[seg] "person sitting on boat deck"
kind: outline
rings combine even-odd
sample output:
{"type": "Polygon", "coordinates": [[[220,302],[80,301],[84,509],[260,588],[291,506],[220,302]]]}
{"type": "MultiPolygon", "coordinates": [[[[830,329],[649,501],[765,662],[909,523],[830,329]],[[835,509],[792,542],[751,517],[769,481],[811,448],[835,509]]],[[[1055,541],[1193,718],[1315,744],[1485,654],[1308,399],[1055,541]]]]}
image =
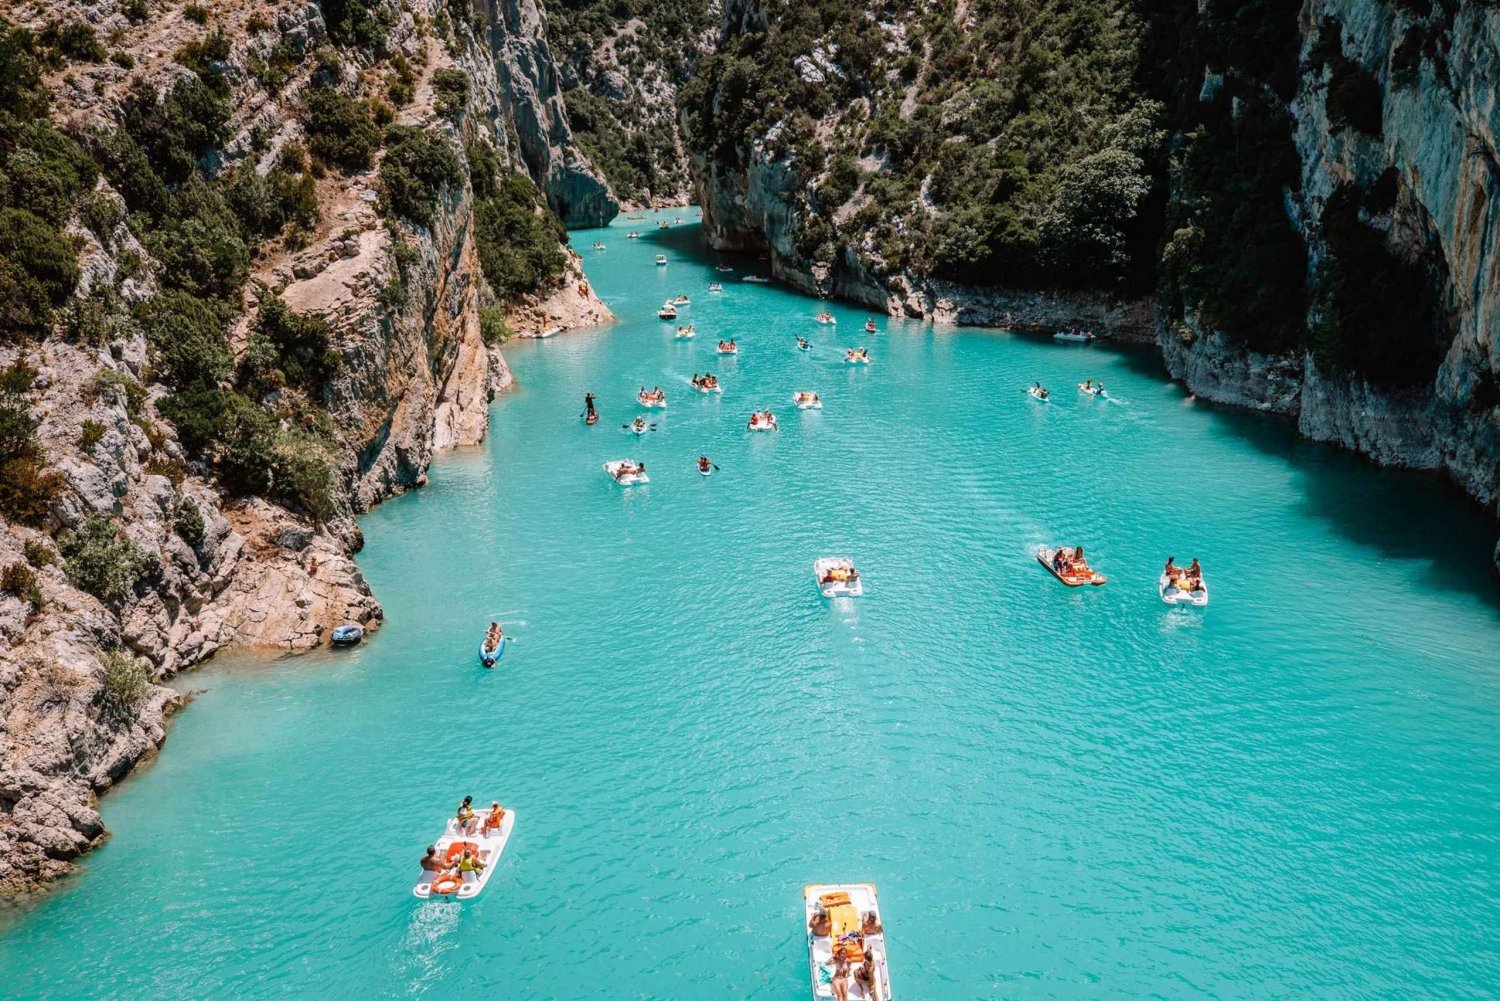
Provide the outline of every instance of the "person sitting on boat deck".
{"type": "Polygon", "coordinates": [[[1169,582],[1176,582],[1184,573],[1183,569],[1175,565],[1175,557],[1169,556],[1164,567],[1163,573],[1169,582]]]}
{"type": "Polygon", "coordinates": [[[883,928],[874,911],[867,911],[862,915],[861,930],[862,934],[866,936],[870,936],[882,934],[883,928]]]}
{"type": "Polygon", "coordinates": [[[424,856],[420,861],[420,866],[424,871],[433,872],[443,872],[447,867],[443,860],[437,857],[435,845],[429,845],[424,856]]]}
{"type": "Polygon", "coordinates": [[[697,461],[697,465],[700,472],[708,472],[711,468],[712,464],[710,459],[705,455],[700,455],[697,461]]]}
{"type": "Polygon", "coordinates": [[[1051,562],[1052,569],[1059,573],[1063,572],[1065,561],[1063,547],[1058,547],[1054,552],[1051,562]]]}
{"type": "Polygon", "coordinates": [[[1074,548],[1068,563],[1071,570],[1075,572],[1087,572],[1089,568],[1085,559],[1083,547],[1081,545],[1074,548]]]}
{"type": "Polygon", "coordinates": [[[457,826],[466,833],[472,833],[477,818],[475,812],[472,808],[472,796],[465,796],[457,811],[457,826]]]}
{"type": "Polygon", "coordinates": [[[864,998],[873,1000],[877,998],[876,990],[875,965],[872,954],[867,950],[861,963],[854,975],[855,982],[860,988],[864,998]]]}
{"type": "Polygon", "coordinates": [[[473,873],[476,877],[483,872],[486,864],[470,849],[465,848],[457,864],[457,870],[460,874],[473,873]]]}
{"type": "Polygon", "coordinates": [[[482,828],[485,833],[500,830],[505,816],[505,810],[497,801],[493,801],[489,812],[486,816],[482,828]]]}
{"type": "Polygon", "coordinates": [[[642,431],[646,429],[647,425],[645,419],[641,417],[636,417],[632,423],[632,429],[638,431],[642,431]]]}
{"type": "Polygon", "coordinates": [[[809,921],[809,931],[815,937],[827,937],[831,935],[831,918],[821,901],[816,901],[813,914],[809,921]]]}
{"type": "Polygon", "coordinates": [[[1187,571],[1187,575],[1193,578],[1201,578],[1202,572],[1200,561],[1194,557],[1187,571]]]}

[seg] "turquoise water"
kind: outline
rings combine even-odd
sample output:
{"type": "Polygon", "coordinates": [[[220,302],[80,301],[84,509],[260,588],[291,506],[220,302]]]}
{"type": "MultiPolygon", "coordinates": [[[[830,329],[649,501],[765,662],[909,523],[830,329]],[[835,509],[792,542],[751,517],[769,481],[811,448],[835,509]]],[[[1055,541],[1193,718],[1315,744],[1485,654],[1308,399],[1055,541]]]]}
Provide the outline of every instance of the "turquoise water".
{"type": "Polygon", "coordinates": [[[0,941],[0,993],[8,997],[389,997],[586,998],[807,997],[799,889],[808,881],[875,881],[882,892],[897,998],[1188,996],[1481,996],[1500,979],[1500,602],[1484,570],[1490,527],[1443,487],[1297,441],[1283,424],[1190,403],[1146,355],[886,322],[867,338],[862,311],[837,305],[838,332],[813,325],[814,300],[731,281],[717,298],[692,226],[665,233],[623,219],[604,233],[576,233],[591,276],[622,321],[610,329],[509,346],[520,389],[494,406],[494,436],[481,448],[439,460],[428,489],[387,503],[366,519],[362,564],[390,619],[373,643],[347,653],[215,668],[181,680],[205,692],[176,722],[162,759],[103,803],[114,836],[62,890],[10,921],[0,941]],[[463,793],[516,808],[517,831],[486,893],[470,905],[421,904],[409,895],[416,859],[463,793]],[[1160,604],[1154,578],[1166,555],[1203,558],[1213,597],[1205,611],[1160,604]],[[1083,542],[1109,585],[1068,591],[1032,561],[1034,545],[1083,542]],[[830,604],[813,590],[811,560],[847,552],[864,570],[866,597],[830,604]],[[638,440],[621,431],[642,382],[670,393],[658,430],[638,440]],[[473,653],[485,622],[497,616],[515,636],[497,672],[479,670],[473,653]],[[653,483],[626,491],[606,481],[599,464],[629,454],[647,461],[653,483]],[[682,290],[699,338],[678,344],[653,311],[682,290]],[[751,436],[743,421],[756,407],[775,407],[782,431],[751,436]],[[839,365],[835,346],[865,343],[877,360],[866,369],[839,365]],[[1104,378],[1118,402],[1081,399],[1070,388],[1084,377],[1104,378]],[[721,375],[723,397],[698,397],[684,383],[703,370],[721,375]],[[826,410],[799,414],[788,402],[793,389],[818,389],[826,410]],[[585,391],[598,392],[603,419],[591,430],[578,420],[585,391]],[[720,333],[740,339],[738,360],[713,356],[720,333]],[[1022,392],[1035,379],[1055,390],[1047,407],[1022,392]],[[691,466],[702,451],[723,470],[705,480],[691,466]]]}

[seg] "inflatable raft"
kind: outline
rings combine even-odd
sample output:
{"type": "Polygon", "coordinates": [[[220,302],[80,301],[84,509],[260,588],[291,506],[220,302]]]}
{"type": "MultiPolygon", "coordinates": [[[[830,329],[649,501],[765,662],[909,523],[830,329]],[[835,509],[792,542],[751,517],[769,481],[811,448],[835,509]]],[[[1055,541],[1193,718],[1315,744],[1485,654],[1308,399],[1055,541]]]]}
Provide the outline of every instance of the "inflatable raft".
{"type": "Polygon", "coordinates": [[[650,483],[649,476],[644,472],[628,474],[622,478],[619,474],[619,470],[628,464],[633,467],[640,465],[633,460],[616,460],[604,463],[603,467],[609,477],[617,483],[623,486],[627,486],[650,483]]]}
{"type": "Polygon", "coordinates": [[[423,900],[446,901],[468,900],[477,896],[492,878],[514,826],[515,814],[513,810],[506,810],[498,830],[483,828],[489,811],[485,809],[476,817],[474,833],[466,833],[459,828],[456,818],[449,819],[444,834],[435,843],[438,857],[455,866],[467,847],[485,866],[479,873],[438,873],[422,869],[413,890],[413,895],[423,900]]]}
{"type": "Polygon", "coordinates": [[[649,408],[657,408],[664,409],[667,405],[665,394],[659,397],[646,394],[638,394],[637,401],[641,406],[649,408]]]}
{"type": "Polygon", "coordinates": [[[356,624],[346,624],[337,627],[330,633],[330,640],[333,646],[352,646],[358,644],[364,636],[364,628],[356,624]]]}
{"type": "Polygon", "coordinates": [[[810,884],[804,887],[804,929],[808,936],[812,996],[815,1001],[825,1001],[834,997],[832,982],[835,948],[841,949],[849,963],[849,998],[868,1001],[856,985],[856,974],[864,966],[871,966],[879,1001],[892,1001],[888,955],[876,888],[872,883],[855,884],[810,884]],[[820,909],[828,916],[827,935],[813,935],[813,915],[820,909]],[[863,916],[871,912],[880,931],[869,934],[863,932],[863,916]]]}
{"type": "Polygon", "coordinates": [[[814,561],[813,568],[815,581],[824,597],[860,597],[863,591],[862,582],[852,561],[846,557],[826,557],[814,561]],[[851,576],[844,580],[824,581],[830,571],[841,571],[851,576]]]}
{"type": "Polygon", "coordinates": [[[1107,578],[1092,569],[1080,573],[1066,572],[1060,572],[1053,568],[1052,560],[1055,550],[1044,547],[1039,547],[1036,552],[1036,558],[1039,563],[1067,586],[1076,587],[1087,585],[1102,585],[1107,582],[1107,578]]]}
{"type": "Polygon", "coordinates": [[[1198,587],[1192,590],[1187,590],[1178,586],[1177,580],[1184,579],[1179,577],[1175,580],[1164,573],[1159,579],[1159,594],[1162,601],[1170,605],[1189,605],[1202,608],[1208,604],[1208,593],[1206,582],[1200,577],[1198,581],[1198,587]]]}
{"type": "Polygon", "coordinates": [[[483,667],[493,668],[503,655],[509,638],[502,635],[496,648],[492,650],[486,650],[485,641],[481,641],[478,650],[478,657],[483,667]]]}

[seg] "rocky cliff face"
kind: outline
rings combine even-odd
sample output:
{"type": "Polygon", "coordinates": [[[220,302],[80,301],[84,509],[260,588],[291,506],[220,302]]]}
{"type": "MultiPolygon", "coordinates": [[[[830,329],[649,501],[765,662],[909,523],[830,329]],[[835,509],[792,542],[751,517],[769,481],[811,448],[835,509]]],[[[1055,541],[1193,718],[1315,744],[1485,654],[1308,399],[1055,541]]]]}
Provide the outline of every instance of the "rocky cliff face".
{"type": "MultiPolygon", "coordinates": [[[[46,338],[0,342],[0,370],[30,373],[27,400],[47,462],[62,476],[58,503],[47,524],[34,529],[0,522],[0,567],[34,566],[33,592],[0,591],[0,895],[21,892],[68,871],[71,860],[106,836],[94,799],[162,743],[165,717],[181,700],[163,681],[222,649],[258,648],[295,652],[322,645],[333,625],[351,621],[376,629],[383,613],[352,559],[362,542],[354,514],[423,481],[433,453],[483,440],[490,400],[511,381],[501,353],[482,337],[478,307],[491,301],[475,242],[474,193],[468,182],[442,189],[428,225],[394,224],[379,212],[376,170],[318,181],[321,222],[295,243],[272,245],[255,261],[231,342],[246,352],[258,295],[275,292],[296,314],[324,320],[339,364],[326,392],[337,447],[333,515],[317,522],[258,497],[232,498],[194,462],[157,406],[168,389],[156,384],[142,327],[124,322],[96,346],[61,330],[46,338]],[[139,555],[140,576],[127,590],[103,600],[81,589],[63,569],[58,540],[92,516],[106,516],[139,555]],[[123,664],[142,679],[133,691],[112,672],[123,664]]],[[[541,31],[516,12],[490,8],[493,22],[458,27],[446,43],[418,26],[435,21],[443,5],[418,1],[390,20],[387,57],[413,66],[414,95],[396,121],[446,132],[457,147],[459,124],[483,131],[519,169],[526,153],[507,144],[508,134],[526,139],[532,115],[547,104],[547,67],[496,66],[490,46],[474,42],[475,26],[500,47],[510,31],[541,31]],[[462,112],[444,117],[435,108],[434,74],[443,69],[464,68],[472,83],[462,112]]],[[[270,91],[243,67],[284,39],[307,51],[323,45],[318,72],[379,72],[366,54],[327,48],[328,32],[318,5],[246,3],[215,6],[215,24],[235,40],[225,76],[237,82],[230,134],[213,160],[223,170],[258,147],[269,162],[286,145],[305,141],[299,110],[305,75],[270,91]],[[277,25],[275,37],[247,29],[255,17],[277,25]]],[[[130,303],[151,301],[161,269],[122,221],[102,237],[76,218],[69,228],[81,249],[80,298],[106,289],[130,303]]],[[[101,32],[130,27],[137,75],[170,77],[179,71],[165,55],[209,29],[166,10],[138,29],[110,2],[90,9],[101,32]]],[[[130,77],[116,63],[72,68],[53,115],[74,128],[112,127],[113,103],[130,77]]],[[[512,325],[544,318],[564,326],[608,319],[572,258],[558,284],[510,304],[512,325]]],[[[570,185],[555,163],[543,175],[570,185]]],[[[97,197],[119,200],[103,180],[97,197]]]]}
{"type": "Polygon", "coordinates": [[[562,97],[558,70],[548,43],[545,11],[533,0],[479,0],[484,5],[489,43],[499,74],[506,108],[519,135],[520,152],[530,173],[545,192],[552,208],[570,229],[605,226],[619,211],[619,203],[600,174],[574,143],[562,97]]]}

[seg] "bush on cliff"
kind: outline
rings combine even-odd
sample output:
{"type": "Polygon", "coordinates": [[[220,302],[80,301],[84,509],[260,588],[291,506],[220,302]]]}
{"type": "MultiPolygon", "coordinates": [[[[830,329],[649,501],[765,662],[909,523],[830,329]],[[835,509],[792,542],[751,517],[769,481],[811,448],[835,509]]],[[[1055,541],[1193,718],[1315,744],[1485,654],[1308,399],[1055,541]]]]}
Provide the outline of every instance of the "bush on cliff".
{"type": "Polygon", "coordinates": [[[0,397],[0,515],[15,523],[33,526],[45,525],[64,485],[61,475],[46,467],[44,455],[36,435],[39,421],[32,416],[23,399],[16,394],[7,393],[0,397]]]}
{"type": "Polygon", "coordinates": [[[501,301],[514,301],[523,295],[543,289],[555,281],[567,267],[567,257],[560,245],[567,241],[566,228],[548,208],[531,179],[501,166],[495,152],[482,140],[470,144],[467,151],[475,199],[475,240],[485,278],[501,301]]]}
{"type": "Polygon", "coordinates": [[[214,386],[230,377],[233,365],[233,355],[225,336],[226,312],[222,306],[180,290],[160,292],[140,309],[140,319],[146,333],[156,377],[173,388],[181,389],[199,386],[214,386]]]}
{"type": "Polygon", "coordinates": [[[387,150],[380,169],[382,211],[390,219],[405,219],[422,226],[429,226],[443,189],[457,189],[464,182],[464,167],[451,145],[443,135],[412,126],[392,125],[386,131],[387,150]]]}
{"type": "Polygon", "coordinates": [[[459,69],[443,67],[434,71],[431,79],[431,83],[435,97],[435,107],[439,115],[455,123],[458,121],[467,101],[470,89],[470,81],[467,73],[459,69]]]}
{"type": "Polygon", "coordinates": [[[197,75],[181,76],[164,96],[150,83],[139,82],[121,103],[122,126],[143,152],[154,172],[167,184],[178,184],[193,176],[199,162],[219,147],[225,137],[231,108],[228,100],[213,90],[197,75]]]}
{"type": "Polygon", "coordinates": [[[355,172],[369,167],[380,144],[381,136],[369,105],[331,88],[320,88],[312,91],[304,100],[302,122],[308,137],[309,150],[315,157],[346,172],[355,172]]]}
{"type": "Polygon", "coordinates": [[[365,48],[377,54],[384,54],[390,28],[395,25],[398,14],[395,5],[378,0],[321,0],[320,4],[330,37],[340,44],[365,48]]]}
{"type": "Polygon", "coordinates": [[[115,718],[122,719],[133,716],[137,707],[150,693],[153,686],[149,672],[140,659],[120,650],[110,650],[102,653],[99,658],[101,683],[106,711],[115,718]]]}
{"type": "Polygon", "coordinates": [[[259,303],[259,315],[244,357],[239,367],[238,382],[244,388],[260,395],[288,384],[312,394],[318,394],[337,371],[342,357],[331,349],[330,331],[326,322],[318,317],[294,313],[280,297],[267,296],[259,303]]]}
{"type": "Polygon", "coordinates": [[[89,516],[83,525],[63,536],[59,544],[64,556],[64,570],[75,586],[109,604],[119,605],[132,595],[135,587],[150,572],[152,561],[111,519],[98,514],[89,516]]]}

